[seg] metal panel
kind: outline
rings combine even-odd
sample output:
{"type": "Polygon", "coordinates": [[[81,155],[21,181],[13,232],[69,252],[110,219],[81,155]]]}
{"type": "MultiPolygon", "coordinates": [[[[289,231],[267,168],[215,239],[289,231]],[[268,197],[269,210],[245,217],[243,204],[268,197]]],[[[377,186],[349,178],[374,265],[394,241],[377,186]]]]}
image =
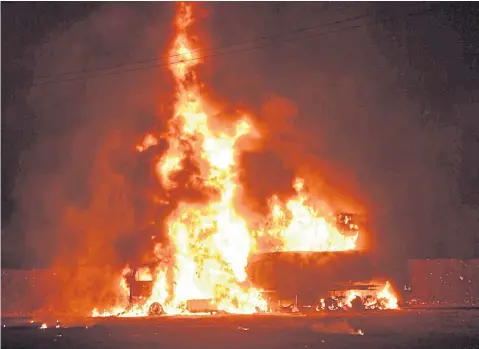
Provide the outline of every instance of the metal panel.
{"type": "Polygon", "coordinates": [[[252,257],[248,267],[248,275],[254,284],[266,290],[276,291],[283,297],[293,297],[297,294],[308,297],[315,297],[321,294],[325,294],[329,291],[351,284],[360,282],[367,283],[375,279],[381,279],[385,277],[380,270],[380,264],[371,254],[355,251],[347,252],[284,252],[259,254],[252,257]]]}

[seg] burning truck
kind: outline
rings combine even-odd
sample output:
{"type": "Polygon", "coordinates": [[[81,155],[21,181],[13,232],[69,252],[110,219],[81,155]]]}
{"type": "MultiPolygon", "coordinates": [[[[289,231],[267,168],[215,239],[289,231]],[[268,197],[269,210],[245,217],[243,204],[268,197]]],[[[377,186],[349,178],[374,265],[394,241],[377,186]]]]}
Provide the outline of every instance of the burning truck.
{"type": "MultiPolygon", "coordinates": [[[[248,279],[257,287],[263,290],[262,295],[267,303],[267,312],[298,312],[352,310],[356,311],[393,308],[397,308],[397,300],[391,292],[389,282],[372,280],[385,280],[386,275],[382,275],[377,266],[381,263],[371,254],[354,250],[352,251],[320,252],[308,251],[272,252],[251,255],[247,268],[248,279]]],[[[154,266],[143,266],[138,268],[130,269],[124,276],[129,294],[129,306],[125,311],[135,308],[147,307],[149,316],[165,315],[164,305],[157,301],[149,302],[155,282],[153,276],[154,266]]],[[[215,314],[220,312],[212,299],[189,299],[183,305],[184,312],[191,313],[215,314]]],[[[341,213],[336,216],[337,225],[343,234],[355,235],[359,228],[355,214],[341,213]]]]}
{"type": "Polygon", "coordinates": [[[379,278],[375,268],[376,262],[371,254],[355,251],[321,252],[311,252],[279,252],[258,254],[253,256],[248,267],[248,272],[253,283],[264,290],[271,311],[301,312],[316,311],[336,311],[346,309],[352,309],[356,311],[393,308],[397,307],[397,299],[389,292],[390,284],[386,281],[371,281],[379,278]]]}
{"type": "MultiPolygon", "coordinates": [[[[269,214],[259,217],[237,209],[244,184],[241,179],[240,155],[250,142],[255,143],[263,137],[253,115],[239,109],[234,115],[235,123],[228,126],[215,117],[221,113],[203,92],[203,84],[196,76],[196,66],[201,63],[200,48],[190,34],[193,19],[192,4],[179,2],[175,23],[176,34],[169,50],[170,60],[169,68],[174,79],[175,96],[174,113],[165,126],[164,132],[147,135],[137,150],[142,153],[162,140],[169,145],[161,155],[155,158],[153,168],[162,190],[154,204],[170,205],[171,211],[164,220],[165,233],[172,256],[170,262],[148,269],[151,277],[145,278],[141,268],[135,268],[121,280],[121,296],[126,289],[129,293],[129,308],[121,311],[126,316],[197,313],[212,313],[220,310],[229,313],[246,314],[276,309],[274,305],[291,298],[294,309],[313,305],[319,309],[332,309],[346,303],[380,307],[378,301],[368,300],[367,292],[376,292],[379,297],[387,291],[387,285],[379,292],[375,291],[377,284],[367,281],[378,277],[377,264],[369,255],[357,251],[359,231],[358,216],[342,212],[335,218],[333,208],[305,185],[305,179],[296,174],[292,184],[295,194],[286,199],[273,194],[268,200],[269,214]],[[202,192],[208,197],[207,201],[195,202],[180,195],[178,188],[202,192]],[[353,271],[364,264],[360,273],[353,271]]],[[[95,310],[96,316],[109,316],[111,309],[100,313],[95,310]]],[[[162,257],[155,247],[154,253],[159,265],[162,257]]]]}
{"type": "MultiPolygon", "coordinates": [[[[251,281],[258,287],[265,290],[265,295],[272,311],[309,311],[352,309],[359,310],[397,308],[397,300],[387,279],[387,272],[380,269],[382,263],[374,254],[359,250],[329,251],[306,251],[282,251],[254,254],[249,261],[247,271],[251,281]]],[[[352,213],[341,212],[336,217],[336,227],[343,236],[358,236],[360,229],[364,228],[364,218],[352,213]]]]}
{"type": "MultiPolygon", "coordinates": [[[[127,314],[133,310],[146,308],[148,316],[160,316],[166,314],[164,307],[164,305],[157,301],[150,301],[155,283],[153,276],[153,271],[156,269],[152,266],[143,266],[132,269],[129,269],[124,275],[128,291],[129,301],[128,307],[121,313],[127,314]]],[[[213,301],[209,299],[192,299],[186,301],[182,306],[183,310],[188,313],[203,313],[214,314],[219,312],[213,301]]]]}

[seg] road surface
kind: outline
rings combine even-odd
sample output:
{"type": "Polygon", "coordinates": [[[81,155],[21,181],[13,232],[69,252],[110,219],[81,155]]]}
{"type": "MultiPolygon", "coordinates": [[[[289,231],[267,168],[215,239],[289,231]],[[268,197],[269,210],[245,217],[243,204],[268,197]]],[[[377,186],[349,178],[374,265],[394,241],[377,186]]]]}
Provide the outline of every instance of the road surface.
{"type": "Polygon", "coordinates": [[[49,348],[82,349],[92,348],[133,349],[147,348],[196,349],[255,349],[282,348],[286,349],[339,348],[355,349],[368,348],[403,348],[407,349],[422,348],[444,349],[459,348],[479,349],[479,310],[445,310],[401,310],[362,314],[318,314],[306,316],[291,315],[275,316],[264,315],[246,316],[207,316],[144,318],[118,318],[71,320],[68,324],[60,322],[60,327],[55,328],[55,321],[51,320],[46,329],[40,329],[41,322],[30,323],[25,319],[2,319],[2,348],[9,349],[49,348]]]}

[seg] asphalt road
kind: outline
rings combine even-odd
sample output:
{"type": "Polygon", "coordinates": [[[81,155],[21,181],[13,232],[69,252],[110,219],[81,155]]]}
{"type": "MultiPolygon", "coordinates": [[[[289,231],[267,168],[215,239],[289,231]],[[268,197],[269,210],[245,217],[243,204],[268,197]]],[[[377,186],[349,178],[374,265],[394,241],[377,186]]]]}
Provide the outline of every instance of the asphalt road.
{"type": "Polygon", "coordinates": [[[71,320],[57,329],[53,320],[46,329],[39,329],[41,322],[31,324],[24,319],[2,319],[2,336],[1,347],[6,349],[53,348],[78,349],[94,348],[129,349],[152,348],[193,349],[214,349],[218,348],[257,349],[280,348],[291,349],[332,348],[337,349],[344,348],[353,349],[369,348],[432,348],[436,349],[467,348],[479,348],[479,310],[401,310],[362,314],[319,315],[309,316],[268,316],[264,315],[246,316],[231,316],[136,318],[127,319],[121,318],[71,320]]]}

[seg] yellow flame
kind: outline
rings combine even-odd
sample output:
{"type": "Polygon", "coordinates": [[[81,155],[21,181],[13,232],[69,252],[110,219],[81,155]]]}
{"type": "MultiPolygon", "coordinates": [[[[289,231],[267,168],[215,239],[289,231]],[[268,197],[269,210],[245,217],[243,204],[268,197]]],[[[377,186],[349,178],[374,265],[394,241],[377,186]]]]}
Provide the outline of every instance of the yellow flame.
{"type": "Polygon", "coordinates": [[[397,297],[395,293],[392,289],[391,285],[388,280],[385,285],[383,289],[379,292],[377,298],[380,300],[384,300],[385,303],[384,306],[387,309],[398,309],[398,301],[397,297]]]}
{"type": "Polygon", "coordinates": [[[276,196],[272,198],[270,203],[271,209],[271,214],[265,227],[262,227],[255,232],[258,237],[259,243],[269,246],[273,245],[275,250],[280,251],[342,251],[355,249],[358,233],[351,236],[343,235],[339,230],[334,223],[335,216],[331,212],[326,213],[322,211],[312,203],[312,199],[310,195],[304,191],[304,181],[298,177],[293,183],[293,187],[297,193],[297,196],[284,203],[279,200],[276,196]]]}
{"type": "Polygon", "coordinates": [[[142,152],[149,148],[149,147],[154,146],[158,144],[158,141],[156,137],[151,134],[147,134],[144,139],[142,143],[142,144],[136,146],[136,149],[140,152],[142,152]]]}
{"type": "Polygon", "coordinates": [[[239,122],[234,132],[214,131],[209,125],[210,117],[206,111],[205,102],[199,92],[199,88],[193,68],[198,64],[186,31],[192,21],[191,8],[186,4],[181,4],[177,24],[178,33],[172,48],[172,55],[176,54],[181,58],[172,61],[171,70],[177,83],[175,114],[170,123],[170,131],[167,138],[170,146],[158,165],[157,169],[163,184],[170,188],[177,185],[172,177],[174,173],[182,169],[182,161],[189,157],[200,166],[200,172],[194,184],[216,192],[216,198],[207,205],[183,204],[169,217],[167,225],[170,241],[174,248],[174,285],[169,305],[178,308],[185,302],[191,299],[210,299],[217,303],[218,309],[234,312],[252,312],[251,307],[262,306],[263,302],[257,290],[241,284],[246,281],[245,269],[251,245],[251,238],[245,222],[235,211],[233,202],[237,188],[237,159],[236,145],[239,138],[247,134],[250,128],[245,119],[239,122]]]}
{"type": "MultiPolygon", "coordinates": [[[[396,295],[389,281],[385,281],[384,286],[380,290],[375,292],[366,291],[360,292],[362,291],[353,290],[346,292],[345,297],[344,303],[339,306],[352,307],[352,302],[356,297],[363,298],[363,303],[367,309],[399,309],[398,300],[396,295]],[[366,295],[372,296],[368,300],[364,301],[366,295]]],[[[379,282],[372,281],[372,283],[377,283],[379,282]]]]}

